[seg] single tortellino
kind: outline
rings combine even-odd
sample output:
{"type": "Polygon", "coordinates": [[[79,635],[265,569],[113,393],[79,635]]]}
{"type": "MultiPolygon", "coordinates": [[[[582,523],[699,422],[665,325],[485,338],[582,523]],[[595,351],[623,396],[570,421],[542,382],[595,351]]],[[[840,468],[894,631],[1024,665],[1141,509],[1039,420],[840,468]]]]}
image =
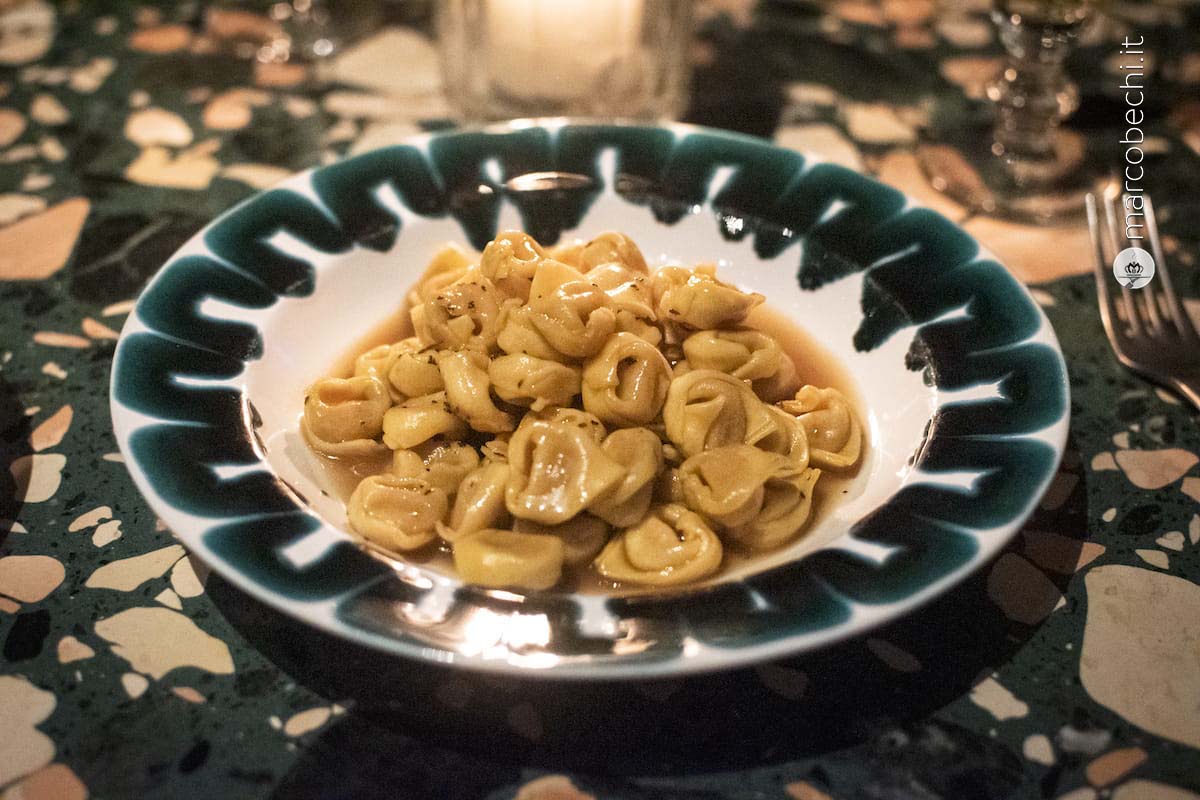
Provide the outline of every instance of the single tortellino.
{"type": "Polygon", "coordinates": [[[758,439],[753,443],[756,448],[768,452],[783,455],[799,469],[807,468],[810,458],[808,440],[803,427],[797,418],[774,406],[764,406],[772,421],[772,429],[764,436],[758,439]]]}
{"type": "Polygon", "coordinates": [[[537,241],[527,234],[519,231],[502,231],[484,249],[480,262],[480,269],[485,276],[490,279],[505,296],[518,298],[523,302],[529,298],[531,284],[538,266],[548,255],[537,241]]]}
{"type": "Polygon", "coordinates": [[[716,279],[714,265],[699,265],[693,270],[677,267],[664,267],[655,274],[656,309],[659,319],[668,320],[688,328],[700,330],[732,325],[742,322],[751,309],[763,302],[764,297],[756,293],[746,293],[716,279]]]}
{"type": "Polygon", "coordinates": [[[442,351],[438,354],[438,363],[445,387],[445,393],[453,412],[464,419],[472,429],[482,432],[498,433],[514,430],[518,422],[514,415],[498,408],[493,401],[490,392],[491,383],[488,372],[486,355],[472,350],[442,351]]]}
{"type": "Polygon", "coordinates": [[[501,350],[510,355],[524,354],[545,360],[568,362],[573,360],[555,349],[534,324],[533,320],[534,312],[530,306],[521,304],[516,300],[506,301],[502,309],[502,321],[497,343],[501,350]]]}
{"type": "Polygon", "coordinates": [[[566,521],[587,508],[624,478],[626,469],[606,454],[601,446],[587,430],[570,424],[535,421],[522,425],[514,434],[509,445],[509,465],[511,469],[506,494],[506,505],[512,516],[545,524],[558,524],[566,521]]]}
{"type": "Polygon", "coordinates": [[[726,535],[740,544],[757,550],[770,549],[790,541],[801,531],[810,516],[815,486],[822,471],[815,468],[801,470],[783,469],[765,481],[763,501],[759,513],[744,524],[727,528],[726,535]]]}
{"type": "Polygon", "coordinates": [[[589,509],[592,514],[619,528],[629,527],[639,521],[648,511],[656,485],[657,478],[664,466],[663,447],[657,435],[645,428],[626,428],[615,431],[607,436],[602,445],[603,451],[616,462],[623,465],[627,471],[624,478],[594,503],[589,509]]]}
{"type": "Polygon", "coordinates": [[[384,430],[385,416],[391,402],[387,389],[380,379],[370,376],[358,376],[345,379],[328,378],[317,381],[307,389],[301,426],[306,439],[315,450],[330,456],[363,457],[379,453],[383,449],[377,440],[384,430]]]}
{"type": "Polygon", "coordinates": [[[538,590],[549,589],[560,580],[565,557],[563,541],[554,536],[492,529],[486,529],[461,536],[454,542],[453,553],[455,567],[463,581],[487,587],[538,590]]]}
{"type": "Polygon", "coordinates": [[[683,351],[691,369],[714,369],[751,382],[756,393],[766,402],[774,402],[791,396],[796,390],[796,373],[794,364],[775,338],[756,330],[703,330],[690,335],[683,343],[683,351]]]}
{"type": "Polygon", "coordinates": [[[487,349],[496,343],[501,324],[501,296],[492,282],[477,270],[472,269],[425,301],[421,308],[423,313],[413,317],[414,326],[422,342],[442,348],[460,349],[476,343],[487,349]]]}
{"type": "Polygon", "coordinates": [[[505,503],[505,495],[510,469],[506,462],[487,461],[465,476],[460,483],[447,522],[437,526],[437,533],[446,541],[453,542],[460,536],[488,528],[500,528],[506,526],[510,518],[505,503]]]}
{"type": "Polygon", "coordinates": [[[763,451],[748,445],[736,444],[708,450],[689,457],[679,469],[680,486],[688,507],[726,528],[747,524],[760,513],[764,498],[764,485],[769,478],[789,466],[784,457],[763,451]]]}
{"type": "Polygon", "coordinates": [[[822,388],[806,385],[797,392],[794,400],[784,402],[780,404],[784,411],[796,415],[807,436],[811,461],[814,465],[831,469],[844,469],[852,466],[860,459],[862,444],[862,431],[856,415],[848,401],[842,393],[832,388],[822,388]]]}
{"type": "Polygon", "coordinates": [[[545,525],[522,519],[515,520],[513,530],[520,533],[528,533],[554,536],[562,541],[564,548],[564,561],[569,566],[577,566],[591,562],[604,546],[608,536],[608,527],[604,521],[586,513],[582,513],[564,523],[557,525],[545,525]]]}
{"type": "Polygon", "coordinates": [[[423,547],[436,537],[435,526],[447,512],[448,498],[444,492],[423,479],[384,474],[365,478],[360,482],[351,496],[347,509],[349,523],[354,530],[369,541],[390,550],[409,551],[423,547]]]}
{"type": "Polygon", "coordinates": [[[742,443],[752,444],[772,432],[774,424],[766,407],[745,382],[716,370],[694,370],[671,380],[662,414],[667,435],[687,458],[707,449],[742,443]]]}
{"type": "Polygon", "coordinates": [[[451,243],[444,246],[431,260],[422,276],[409,293],[407,300],[410,310],[422,305],[425,301],[435,296],[441,289],[459,279],[465,274],[472,264],[472,257],[459,246],[451,243]]]}
{"type": "Polygon", "coordinates": [[[445,391],[410,399],[389,409],[383,417],[383,442],[392,449],[412,449],[438,435],[457,440],[465,437],[469,431],[467,424],[452,412],[445,391]]]}
{"type": "Polygon", "coordinates": [[[723,549],[719,538],[700,516],[678,504],[667,504],[654,509],[635,525],[620,532],[613,537],[593,562],[598,573],[606,579],[621,583],[662,586],[673,586],[697,581],[713,574],[719,569],[723,555],[723,549]]]}
{"type": "Polygon", "coordinates": [[[647,424],[654,420],[662,409],[671,380],[671,367],[658,349],[646,341],[630,333],[617,333],[612,335],[598,354],[585,362],[582,377],[582,396],[584,408],[605,422],[622,427],[632,427],[647,424]]]}
{"type": "Polygon", "coordinates": [[[471,445],[459,442],[451,442],[432,445],[428,443],[422,446],[423,453],[412,450],[396,450],[393,455],[392,474],[403,477],[419,477],[445,492],[448,497],[454,497],[462,480],[479,465],[479,455],[471,445]]]}
{"type": "Polygon", "coordinates": [[[432,351],[418,351],[399,353],[391,364],[386,376],[391,387],[404,398],[417,397],[438,392],[445,388],[436,359],[436,353],[432,351]]]}
{"type": "Polygon", "coordinates": [[[519,405],[529,406],[536,411],[552,405],[568,406],[581,391],[581,371],[576,367],[522,353],[504,355],[496,358],[489,363],[488,374],[493,388],[497,395],[505,401],[519,405]]]}
{"type": "Polygon", "coordinates": [[[604,291],[610,299],[613,308],[618,311],[627,311],[640,319],[653,321],[655,319],[653,290],[648,276],[619,264],[609,263],[594,267],[584,275],[586,280],[604,291]]]}
{"type": "Polygon", "coordinates": [[[537,330],[555,350],[571,358],[585,358],[596,353],[615,330],[616,315],[607,294],[587,281],[576,269],[547,259],[539,266],[531,286],[528,306],[531,310],[530,319],[537,330]]]}
{"type": "Polygon", "coordinates": [[[618,264],[630,270],[644,274],[649,271],[643,255],[635,243],[627,235],[616,232],[606,232],[592,239],[582,249],[579,256],[579,265],[581,269],[588,270],[600,265],[609,264],[618,264]]]}

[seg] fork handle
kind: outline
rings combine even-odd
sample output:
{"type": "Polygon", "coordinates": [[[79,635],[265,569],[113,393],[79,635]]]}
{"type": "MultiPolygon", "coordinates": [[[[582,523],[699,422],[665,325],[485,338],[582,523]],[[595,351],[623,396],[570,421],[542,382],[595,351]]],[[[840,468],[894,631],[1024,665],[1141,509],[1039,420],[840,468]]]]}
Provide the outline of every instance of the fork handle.
{"type": "Polygon", "coordinates": [[[1196,410],[1200,411],[1200,375],[1196,375],[1185,377],[1177,377],[1172,379],[1172,383],[1177,392],[1184,396],[1193,406],[1196,410]]]}

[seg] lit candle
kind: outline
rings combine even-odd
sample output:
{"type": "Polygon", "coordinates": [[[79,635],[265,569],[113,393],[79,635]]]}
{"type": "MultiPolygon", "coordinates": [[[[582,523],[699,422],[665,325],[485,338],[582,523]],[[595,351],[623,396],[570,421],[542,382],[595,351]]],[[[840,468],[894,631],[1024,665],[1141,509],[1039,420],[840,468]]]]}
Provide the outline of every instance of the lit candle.
{"type": "Polygon", "coordinates": [[[485,0],[489,71],[493,86],[503,92],[519,99],[565,102],[597,94],[601,84],[626,62],[637,59],[645,0],[485,0]]]}

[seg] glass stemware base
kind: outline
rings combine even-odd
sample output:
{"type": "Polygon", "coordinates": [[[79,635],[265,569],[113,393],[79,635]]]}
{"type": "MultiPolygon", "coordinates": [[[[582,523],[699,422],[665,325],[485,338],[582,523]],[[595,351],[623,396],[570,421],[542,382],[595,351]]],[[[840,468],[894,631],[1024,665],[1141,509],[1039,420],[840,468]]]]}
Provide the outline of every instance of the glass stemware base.
{"type": "Polygon", "coordinates": [[[987,89],[987,97],[994,104],[995,116],[989,142],[962,142],[959,148],[963,157],[922,157],[922,165],[931,184],[970,210],[1044,225],[1082,214],[1085,194],[1095,188],[1098,176],[1087,157],[1085,139],[1060,125],[1078,107],[1078,91],[1063,67],[1080,30],[1089,17],[1090,7],[1084,0],[997,0],[991,16],[1008,55],[1003,70],[987,89]]]}

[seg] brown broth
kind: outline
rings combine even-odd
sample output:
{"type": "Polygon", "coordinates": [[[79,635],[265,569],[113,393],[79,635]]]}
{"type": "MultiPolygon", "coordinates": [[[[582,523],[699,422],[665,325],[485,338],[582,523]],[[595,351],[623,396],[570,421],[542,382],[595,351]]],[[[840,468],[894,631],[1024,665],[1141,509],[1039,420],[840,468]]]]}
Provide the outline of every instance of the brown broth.
{"type": "MultiPolygon", "coordinates": [[[[808,333],[780,311],[761,305],[752,310],[744,324],[774,337],[796,366],[798,383],[836,388],[850,401],[863,428],[863,453],[869,446],[863,403],[857,385],[845,367],[808,333]]],[[[720,582],[729,574],[742,571],[752,562],[768,560],[779,551],[796,545],[794,541],[769,551],[754,551],[726,546],[720,571],[702,581],[678,587],[628,586],[604,579],[590,568],[564,574],[559,589],[590,594],[629,595],[686,591],[720,582]]],[[[396,342],[414,334],[406,301],[400,309],[363,336],[338,359],[328,373],[329,377],[347,377],[353,374],[355,361],[359,355],[378,345],[396,342]]],[[[331,492],[345,504],[360,480],[367,476],[386,472],[391,467],[391,458],[353,459],[324,457],[318,458],[331,492]]],[[[812,529],[828,516],[855,479],[862,465],[861,459],[853,469],[839,472],[824,471],[817,483],[811,516],[805,528],[812,529]]],[[[394,555],[398,559],[426,566],[446,574],[455,573],[450,546],[439,539],[418,551],[394,555]]]]}

